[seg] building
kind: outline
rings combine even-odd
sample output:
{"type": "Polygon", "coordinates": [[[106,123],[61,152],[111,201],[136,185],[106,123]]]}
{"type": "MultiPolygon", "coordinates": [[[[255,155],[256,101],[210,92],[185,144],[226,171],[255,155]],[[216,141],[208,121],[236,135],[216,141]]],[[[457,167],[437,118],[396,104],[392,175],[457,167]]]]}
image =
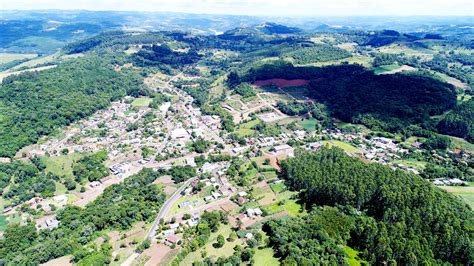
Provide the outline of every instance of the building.
{"type": "Polygon", "coordinates": [[[274,147],[274,154],[277,155],[286,155],[290,157],[293,157],[294,155],[294,148],[290,146],[287,144],[282,144],[284,145],[279,145],[274,147]]]}
{"type": "Polygon", "coordinates": [[[181,239],[181,238],[175,235],[170,235],[165,238],[165,244],[170,245],[168,246],[177,245],[180,243],[181,239]]]}
{"type": "Polygon", "coordinates": [[[44,227],[47,229],[52,230],[58,227],[60,222],[57,219],[53,217],[51,218],[46,219],[44,223],[44,227]]]}
{"type": "Polygon", "coordinates": [[[173,130],[171,134],[172,139],[178,140],[182,140],[187,139],[190,137],[187,131],[183,128],[178,128],[174,130],[173,130]]]}

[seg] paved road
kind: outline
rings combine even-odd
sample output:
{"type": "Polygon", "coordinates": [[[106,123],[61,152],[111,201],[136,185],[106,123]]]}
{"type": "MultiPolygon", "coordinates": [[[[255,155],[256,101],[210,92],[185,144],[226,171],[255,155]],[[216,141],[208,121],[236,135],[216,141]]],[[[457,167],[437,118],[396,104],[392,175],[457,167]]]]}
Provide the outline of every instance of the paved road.
{"type": "Polygon", "coordinates": [[[198,177],[195,177],[188,180],[176,191],[174,193],[163,205],[147,235],[147,239],[151,240],[155,237],[156,233],[156,229],[158,228],[160,221],[160,219],[164,218],[166,214],[177,200],[181,197],[181,192],[182,192],[198,177]]]}
{"type": "MultiPolygon", "coordinates": [[[[147,234],[146,238],[152,241],[156,234],[156,229],[158,228],[160,221],[160,219],[165,217],[166,214],[173,205],[181,196],[181,192],[185,190],[197,177],[195,177],[185,181],[185,182],[163,205],[154,222],[152,226],[147,234]]],[[[140,254],[136,252],[135,252],[127,258],[121,265],[122,266],[130,266],[133,262],[140,254]]]]}

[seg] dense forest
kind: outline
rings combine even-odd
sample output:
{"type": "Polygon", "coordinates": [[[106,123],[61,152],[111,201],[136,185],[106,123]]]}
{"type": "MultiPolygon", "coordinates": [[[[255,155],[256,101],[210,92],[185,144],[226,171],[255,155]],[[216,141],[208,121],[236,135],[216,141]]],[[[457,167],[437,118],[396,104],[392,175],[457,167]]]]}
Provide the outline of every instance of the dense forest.
{"type": "Polygon", "coordinates": [[[442,133],[459,137],[464,138],[474,144],[474,101],[472,99],[457,106],[442,119],[437,126],[438,130],[442,133]]]}
{"type": "Polygon", "coordinates": [[[36,72],[32,72],[6,78],[0,87],[0,157],[5,156],[12,157],[23,146],[36,142],[40,137],[51,133],[55,129],[91,115],[94,112],[107,106],[112,101],[119,99],[127,94],[138,95],[143,93],[141,86],[142,80],[140,76],[134,72],[124,69],[119,72],[114,70],[111,64],[106,59],[91,55],[64,63],[53,69],[36,72]]]}
{"type": "Polygon", "coordinates": [[[45,168],[44,164],[39,159],[33,159],[33,163],[17,161],[10,163],[0,163],[0,195],[6,199],[10,200],[12,205],[16,205],[24,202],[36,196],[43,197],[49,197],[53,196],[56,189],[55,181],[59,181],[60,177],[50,173],[43,171],[45,168]]]}
{"type": "Polygon", "coordinates": [[[371,71],[359,65],[346,65],[322,67],[296,67],[288,63],[278,62],[272,64],[266,64],[251,68],[244,74],[233,73],[229,75],[228,83],[237,84],[241,82],[250,82],[274,78],[299,79],[311,79],[308,96],[318,100],[326,105],[333,116],[347,122],[356,122],[364,124],[373,129],[394,132],[404,130],[408,125],[428,123],[429,116],[438,115],[454,107],[456,103],[456,92],[453,86],[420,73],[410,74],[376,75],[371,71]]]}
{"type": "MultiPolygon", "coordinates": [[[[66,255],[73,254],[75,263],[90,260],[97,263],[97,256],[101,257],[105,255],[86,245],[99,236],[102,230],[124,230],[130,228],[133,223],[139,221],[148,221],[153,218],[163,203],[166,196],[158,186],[152,183],[160,175],[150,169],[146,169],[128,178],[122,183],[113,185],[107,188],[101,196],[84,208],[69,206],[59,211],[57,218],[60,222],[59,227],[53,230],[43,230],[38,233],[33,222],[25,226],[21,226],[17,224],[9,226],[0,242],[0,264],[16,265],[37,264],[46,262],[52,259],[66,255]]],[[[111,253],[106,255],[110,257],[111,253]]]]}
{"type": "Polygon", "coordinates": [[[164,44],[162,45],[158,45],[146,46],[144,47],[134,55],[133,60],[134,63],[139,66],[158,66],[162,64],[169,65],[176,67],[184,65],[191,64],[197,62],[201,57],[195,50],[191,50],[186,52],[180,52],[174,51],[169,47],[164,44]]]}
{"type": "MultiPolygon", "coordinates": [[[[472,234],[473,212],[467,205],[446,192],[434,187],[428,182],[418,176],[377,164],[368,164],[347,155],[342,150],[335,148],[324,148],[317,153],[303,152],[292,158],[282,162],[281,176],[286,179],[291,188],[301,192],[302,201],[309,207],[319,205],[338,206],[344,212],[352,217],[353,222],[343,227],[350,236],[344,243],[362,252],[362,256],[371,263],[382,264],[395,261],[399,264],[437,264],[443,262],[468,265],[473,263],[472,234]]],[[[293,236],[300,237],[294,230],[283,232],[272,228],[270,223],[270,231],[278,232],[283,235],[273,237],[273,242],[279,253],[284,256],[283,247],[288,248],[299,244],[292,242],[293,236]]],[[[317,232],[321,227],[306,227],[307,235],[312,237],[307,240],[321,238],[324,233],[317,232]]],[[[296,253],[307,258],[316,258],[319,247],[315,250],[309,250],[299,247],[303,249],[296,253]]],[[[285,224],[291,228],[297,228],[298,221],[292,221],[285,224]]],[[[297,261],[304,261],[304,258],[291,258],[297,261]]],[[[330,254],[337,254],[338,250],[332,250],[330,254]]],[[[327,245],[331,247],[331,242],[324,240],[327,245]]],[[[310,217],[308,223],[315,218],[310,217]]],[[[344,238],[335,238],[340,241],[344,238]]]]}

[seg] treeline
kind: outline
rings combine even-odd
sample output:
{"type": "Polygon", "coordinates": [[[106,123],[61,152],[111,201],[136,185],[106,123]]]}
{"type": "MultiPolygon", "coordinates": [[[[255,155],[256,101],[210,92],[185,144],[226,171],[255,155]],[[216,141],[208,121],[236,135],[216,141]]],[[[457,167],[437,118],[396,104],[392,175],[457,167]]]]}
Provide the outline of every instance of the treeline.
{"type": "MultiPolygon", "coordinates": [[[[382,264],[396,262],[403,265],[412,264],[435,264],[446,263],[469,265],[473,263],[472,235],[473,231],[472,226],[473,212],[467,205],[446,192],[434,187],[430,183],[415,175],[402,171],[396,171],[378,164],[368,164],[347,155],[342,150],[335,148],[324,148],[317,153],[303,152],[293,158],[283,161],[281,165],[281,176],[286,179],[290,187],[301,192],[302,201],[309,206],[321,205],[337,206],[355,221],[341,228],[348,232],[347,245],[361,251],[362,256],[371,264],[382,264]]],[[[307,234],[308,238],[317,236],[319,227],[312,227],[307,234]]],[[[290,238],[283,238],[280,244],[275,244],[276,248],[280,248],[291,241],[290,238]]],[[[314,250],[310,250],[300,256],[309,257],[314,250]]]]}
{"type": "Polygon", "coordinates": [[[0,157],[12,157],[22,147],[35,142],[42,136],[50,134],[55,129],[91,115],[92,113],[109,105],[111,101],[117,100],[128,94],[135,95],[143,94],[145,90],[141,87],[142,78],[131,70],[123,69],[119,72],[114,70],[109,62],[97,56],[90,55],[63,63],[56,68],[39,72],[32,72],[6,78],[0,87],[0,157]]]}
{"type": "Polygon", "coordinates": [[[60,177],[51,173],[44,172],[45,166],[39,159],[33,159],[33,163],[27,163],[19,161],[15,161],[11,163],[0,163],[0,195],[4,198],[11,201],[11,205],[17,205],[29,200],[36,196],[45,198],[53,196],[56,190],[55,181],[59,181],[60,177]]]}
{"type": "Polygon", "coordinates": [[[438,123],[437,128],[439,132],[450,135],[459,137],[464,138],[470,142],[474,144],[474,101],[472,99],[457,106],[450,112],[438,123]]]}
{"type": "Polygon", "coordinates": [[[152,219],[163,203],[166,196],[158,186],[152,183],[160,175],[150,169],[146,169],[128,178],[122,183],[113,185],[107,188],[101,196],[84,208],[69,206],[59,212],[57,218],[60,222],[59,227],[53,230],[43,230],[38,233],[33,222],[25,226],[12,225],[7,228],[3,237],[0,241],[0,264],[17,265],[35,265],[46,262],[52,259],[67,255],[73,255],[73,259],[76,263],[98,252],[87,245],[99,236],[101,230],[127,230],[137,221],[148,221],[152,219]]]}

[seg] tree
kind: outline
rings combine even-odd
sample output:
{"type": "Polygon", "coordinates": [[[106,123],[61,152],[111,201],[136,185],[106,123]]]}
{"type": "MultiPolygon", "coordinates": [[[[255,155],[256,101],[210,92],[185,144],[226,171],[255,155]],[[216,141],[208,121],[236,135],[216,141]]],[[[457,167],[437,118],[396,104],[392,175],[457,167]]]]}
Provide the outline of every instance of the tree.
{"type": "Polygon", "coordinates": [[[218,235],[217,240],[217,242],[213,244],[214,249],[215,248],[219,248],[223,247],[225,243],[225,239],[223,235],[218,235]]]}

